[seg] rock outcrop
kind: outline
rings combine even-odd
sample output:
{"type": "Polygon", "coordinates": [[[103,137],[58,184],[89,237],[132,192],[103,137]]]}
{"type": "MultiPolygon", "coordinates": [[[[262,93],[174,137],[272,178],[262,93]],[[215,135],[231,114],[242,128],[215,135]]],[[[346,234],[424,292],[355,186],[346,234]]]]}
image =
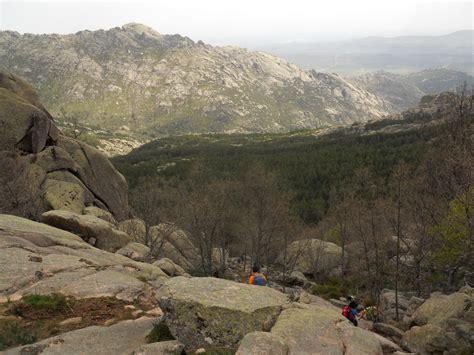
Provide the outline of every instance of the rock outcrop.
{"type": "Polygon", "coordinates": [[[302,305],[284,310],[271,330],[272,333],[284,339],[289,348],[289,354],[375,354],[382,354],[382,349],[380,343],[373,334],[360,328],[355,327],[346,320],[337,312],[330,308],[309,304],[311,305],[302,305]]]}
{"type": "Polygon", "coordinates": [[[340,315],[340,310],[320,298],[314,296],[308,297],[308,304],[290,302],[285,294],[267,287],[260,287],[214,278],[187,278],[177,277],[168,280],[157,292],[158,301],[164,313],[163,321],[169,328],[172,334],[189,349],[224,346],[232,348],[238,346],[237,354],[355,354],[382,354],[381,341],[374,334],[354,326],[340,315]]]}
{"type": "MultiPolygon", "coordinates": [[[[384,289],[381,293],[381,305],[383,316],[385,322],[394,321],[396,320],[396,310],[397,312],[395,292],[392,290],[384,289]]],[[[404,316],[409,307],[409,302],[408,298],[401,292],[399,292],[398,299],[398,309],[399,319],[401,320],[404,316]]]]}
{"type": "Polygon", "coordinates": [[[138,261],[149,261],[150,259],[150,248],[143,244],[134,242],[131,242],[117,251],[116,253],[127,257],[133,260],[138,261]]]}
{"type": "Polygon", "coordinates": [[[156,302],[153,296],[153,286],[160,286],[168,277],[163,271],[156,266],[144,263],[136,262],[124,256],[110,253],[91,246],[78,236],[63,230],[48,225],[9,215],[0,215],[0,278],[0,302],[9,299],[13,300],[18,299],[27,294],[41,294],[60,293],[78,298],[85,298],[111,296],[132,302],[140,300],[152,304],[156,302]]]}
{"type": "Polygon", "coordinates": [[[143,317],[136,320],[125,321],[108,327],[97,326],[93,326],[73,331],[29,345],[14,348],[6,351],[5,355],[39,354],[50,355],[77,354],[102,354],[106,355],[129,354],[137,350],[137,355],[147,353],[141,351],[141,347],[147,344],[146,338],[153,328],[155,320],[153,318],[143,317]]]}
{"type": "Polygon", "coordinates": [[[114,252],[127,245],[132,240],[129,235],[114,228],[114,225],[100,218],[90,215],[82,215],[63,210],[55,210],[42,213],[40,220],[44,223],[73,233],[79,236],[85,240],[90,244],[107,251],[114,252]]]}
{"type": "Polygon", "coordinates": [[[414,313],[411,318],[411,323],[412,327],[405,333],[402,339],[402,345],[411,351],[421,354],[429,354],[436,353],[451,354],[470,353],[474,347],[474,338],[472,335],[472,331],[474,323],[474,292],[472,288],[468,287],[464,287],[458,292],[448,295],[437,293],[431,295],[414,313]]]}
{"type": "Polygon", "coordinates": [[[156,241],[157,246],[154,256],[158,258],[168,258],[188,272],[197,269],[199,266],[199,255],[197,249],[188,236],[185,231],[182,230],[173,225],[165,224],[151,227],[150,230],[151,237],[156,241]]]}
{"type": "MultiPolygon", "coordinates": [[[[341,261],[342,249],[334,243],[324,241],[317,239],[306,239],[296,241],[290,244],[287,250],[287,264],[294,265],[295,269],[305,274],[324,273],[333,273],[337,271],[341,261]]],[[[284,260],[283,252],[276,261],[281,264],[284,260]]]]}
{"type": "MultiPolygon", "coordinates": [[[[123,176],[115,169],[107,158],[96,149],[82,142],[62,135],[56,126],[51,116],[41,104],[33,87],[16,75],[0,70],[0,117],[3,127],[0,131],[0,152],[22,152],[10,160],[14,162],[12,177],[21,170],[33,171],[38,182],[37,191],[31,197],[41,203],[43,210],[62,209],[77,213],[83,213],[84,207],[95,206],[112,213],[114,218],[120,221],[129,217],[127,190],[127,184],[123,176]]],[[[26,194],[26,189],[19,189],[19,193],[26,194]]],[[[2,164],[6,156],[1,154],[2,164]]],[[[30,179],[23,183],[28,184],[30,179]]],[[[30,196],[25,196],[26,201],[30,196]]]]}
{"type": "Polygon", "coordinates": [[[203,346],[226,346],[235,347],[246,334],[255,331],[270,330],[284,306],[288,305],[287,296],[268,287],[259,287],[216,278],[195,278],[175,277],[167,281],[158,291],[157,296],[160,306],[164,312],[164,321],[175,338],[185,344],[187,348],[197,348],[203,346]]]}
{"type": "Polygon", "coordinates": [[[157,266],[167,274],[167,275],[172,277],[177,276],[189,276],[183,268],[176,264],[171,260],[167,258],[161,258],[152,264],[157,266]]]}
{"type": "Polygon", "coordinates": [[[269,332],[256,331],[247,334],[242,340],[238,349],[235,355],[247,355],[262,354],[283,355],[287,355],[289,352],[289,347],[283,339],[277,335],[269,332]]]}

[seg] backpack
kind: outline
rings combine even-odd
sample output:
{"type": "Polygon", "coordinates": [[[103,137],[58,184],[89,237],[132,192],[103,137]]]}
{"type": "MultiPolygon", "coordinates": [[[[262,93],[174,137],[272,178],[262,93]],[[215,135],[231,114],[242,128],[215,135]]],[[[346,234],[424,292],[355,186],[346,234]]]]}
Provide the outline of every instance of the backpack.
{"type": "Polygon", "coordinates": [[[342,315],[346,318],[350,320],[353,318],[352,311],[351,307],[350,307],[347,305],[345,305],[342,310],[342,315]]]}
{"type": "Polygon", "coordinates": [[[263,286],[264,286],[266,285],[266,281],[263,275],[258,275],[254,277],[254,285],[263,286]]]}

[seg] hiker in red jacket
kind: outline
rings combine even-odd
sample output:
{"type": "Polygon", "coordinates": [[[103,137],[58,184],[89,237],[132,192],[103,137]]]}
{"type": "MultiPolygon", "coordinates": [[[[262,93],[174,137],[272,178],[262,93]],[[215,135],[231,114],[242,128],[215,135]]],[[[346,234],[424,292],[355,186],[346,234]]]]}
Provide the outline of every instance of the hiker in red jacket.
{"type": "Polygon", "coordinates": [[[359,312],[357,309],[358,305],[358,304],[353,298],[349,303],[349,305],[345,305],[342,310],[342,315],[354,324],[354,326],[358,326],[358,322],[357,320],[359,312]]]}

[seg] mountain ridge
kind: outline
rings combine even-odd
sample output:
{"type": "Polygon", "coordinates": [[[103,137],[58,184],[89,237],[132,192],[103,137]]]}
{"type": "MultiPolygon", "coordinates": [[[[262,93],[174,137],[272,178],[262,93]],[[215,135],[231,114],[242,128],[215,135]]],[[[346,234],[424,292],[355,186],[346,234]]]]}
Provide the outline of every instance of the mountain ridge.
{"type": "Polygon", "coordinates": [[[388,112],[384,101],[337,75],[302,70],[295,65],[269,54],[251,51],[237,47],[216,47],[178,35],[163,35],[144,25],[133,23],[107,30],[83,31],[67,35],[22,35],[12,32],[0,32],[0,60],[7,69],[25,77],[37,87],[42,100],[54,116],[67,121],[72,115],[82,123],[98,127],[108,127],[122,134],[130,134],[120,128],[126,125],[132,133],[150,137],[176,133],[235,132],[275,132],[357,122],[381,117],[388,112]]]}

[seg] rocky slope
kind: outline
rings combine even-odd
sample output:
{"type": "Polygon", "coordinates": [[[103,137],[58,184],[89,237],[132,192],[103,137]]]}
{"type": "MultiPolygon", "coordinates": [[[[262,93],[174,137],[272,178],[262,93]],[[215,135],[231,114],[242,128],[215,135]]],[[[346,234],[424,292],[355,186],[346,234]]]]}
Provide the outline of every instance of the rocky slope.
{"type": "MultiPolygon", "coordinates": [[[[307,295],[303,303],[291,302],[287,295],[269,287],[258,287],[216,278],[169,277],[155,264],[134,261],[118,252],[113,253],[93,247],[77,235],[48,225],[9,215],[0,215],[0,265],[3,271],[0,276],[0,329],[20,334],[18,328],[10,328],[17,324],[26,326],[18,315],[28,309],[24,300],[30,295],[43,295],[58,294],[65,295],[70,306],[69,314],[79,302],[96,302],[117,299],[98,314],[93,326],[84,327],[81,319],[56,314],[58,322],[50,319],[53,310],[44,309],[29,321],[30,333],[46,321],[53,327],[55,336],[44,339],[39,332],[36,343],[6,350],[8,354],[41,353],[45,354],[86,353],[120,354],[173,353],[184,348],[192,354],[197,347],[237,349],[245,336],[240,353],[247,354],[250,347],[262,351],[276,339],[285,350],[282,354],[323,353],[329,348],[336,354],[382,354],[382,344],[374,334],[354,327],[342,318],[338,309],[318,297],[307,295]],[[170,335],[180,342],[158,342],[149,336],[160,323],[159,329],[169,329],[170,335]],[[127,320],[117,319],[117,308],[112,313],[113,303],[121,308],[127,320]],[[266,332],[258,336],[256,340],[254,332],[266,332]],[[161,347],[175,349],[166,352],[161,347]],[[266,339],[264,343],[259,343],[258,338],[266,339]]],[[[0,332],[0,348],[5,348],[4,339],[0,332]]],[[[82,320],[90,318],[89,314],[83,313],[82,320]]],[[[25,345],[32,340],[18,340],[25,345]]]]}
{"type": "Polygon", "coordinates": [[[403,75],[382,71],[358,76],[350,79],[356,86],[361,87],[370,92],[384,99],[388,104],[392,106],[392,110],[399,112],[417,105],[420,99],[427,94],[435,94],[448,91],[455,92],[460,89],[465,82],[469,89],[474,82],[474,79],[472,76],[462,72],[445,69],[432,69],[403,75]]]}
{"type": "Polygon", "coordinates": [[[382,117],[387,112],[384,101],[334,74],[326,74],[302,70],[286,61],[270,55],[234,47],[214,47],[177,35],[162,35],[143,25],[129,24],[105,31],[83,31],[69,35],[35,35],[12,32],[0,32],[0,62],[7,68],[25,77],[37,87],[41,98],[54,116],[65,120],[78,119],[82,124],[111,130],[121,135],[154,136],[168,133],[225,132],[273,132],[348,123],[382,117]]]}

